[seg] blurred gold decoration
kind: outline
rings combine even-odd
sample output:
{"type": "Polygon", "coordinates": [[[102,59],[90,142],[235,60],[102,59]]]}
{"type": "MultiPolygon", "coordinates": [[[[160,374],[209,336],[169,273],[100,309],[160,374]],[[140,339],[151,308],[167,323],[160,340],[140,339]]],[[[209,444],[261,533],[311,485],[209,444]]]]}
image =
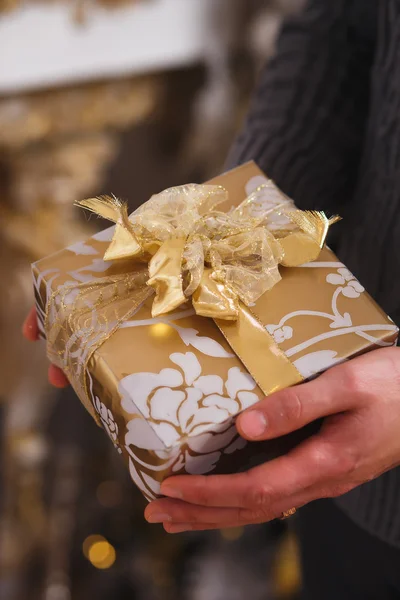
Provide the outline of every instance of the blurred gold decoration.
{"type": "Polygon", "coordinates": [[[156,77],[143,77],[103,83],[85,84],[79,86],[50,90],[29,94],[0,97],[0,149],[9,150],[20,148],[30,143],[46,140],[55,140],[62,136],[81,135],[109,128],[123,129],[146,118],[154,108],[160,89],[160,79],[156,77]]]}
{"type": "Polygon", "coordinates": [[[40,358],[40,349],[35,352],[20,336],[21,324],[32,302],[31,278],[28,264],[40,257],[87,237],[94,229],[82,220],[72,206],[75,199],[91,193],[102,185],[108,166],[115,157],[118,147],[115,129],[124,129],[148,116],[154,108],[160,88],[160,79],[143,77],[131,80],[97,84],[43,92],[29,95],[0,98],[0,163],[7,176],[0,183],[0,218],[3,225],[0,235],[0,276],[7,277],[7,285],[0,301],[0,324],[2,332],[2,348],[7,350],[0,353],[4,373],[0,382],[0,398],[8,400],[10,405],[8,421],[22,423],[24,431],[40,418],[36,411],[43,412],[38,406],[45,405],[47,384],[45,374],[45,361],[40,358]],[[24,378],[20,377],[17,355],[24,364],[24,378]]]}
{"type": "Polygon", "coordinates": [[[284,600],[292,597],[299,591],[301,584],[301,576],[297,541],[293,534],[287,534],[283,540],[277,552],[275,567],[275,576],[274,578],[277,598],[284,600]]]}
{"type": "Polygon", "coordinates": [[[2,236],[11,246],[16,247],[26,255],[25,261],[33,262],[46,255],[49,249],[51,254],[60,249],[65,241],[67,246],[81,240],[91,234],[88,226],[73,219],[68,213],[64,222],[65,228],[59,226],[60,210],[56,207],[40,208],[31,215],[20,211],[13,211],[9,208],[0,206],[0,221],[6,226],[2,236]]]}
{"type": "Polygon", "coordinates": [[[72,446],[67,445],[62,447],[56,454],[55,461],[55,476],[47,523],[47,531],[43,531],[46,548],[46,573],[43,597],[44,600],[70,600],[72,596],[71,591],[70,571],[71,567],[71,551],[77,524],[78,504],[82,470],[82,454],[72,446]]]}
{"type": "MultiPolygon", "coordinates": [[[[13,432],[16,427],[25,431],[36,424],[34,414],[38,407],[38,403],[44,404],[46,400],[47,379],[46,374],[46,362],[41,355],[41,348],[33,348],[22,338],[21,331],[22,323],[32,304],[31,279],[29,261],[26,254],[19,249],[7,243],[0,236],[0,277],[4,278],[7,282],[0,297],[0,327],[2,338],[0,357],[2,368],[2,375],[0,379],[0,400],[9,400],[11,412],[7,418],[7,425],[13,432]],[[22,364],[25,376],[21,377],[22,364]]],[[[4,224],[3,214],[0,221],[4,224]]],[[[8,228],[3,227],[4,233],[8,228]]]]}
{"type": "Polygon", "coordinates": [[[98,540],[91,544],[88,550],[88,558],[92,565],[99,569],[106,569],[111,567],[114,563],[116,559],[116,553],[114,548],[108,541],[104,539],[105,540],[98,540]]]}
{"type": "Polygon", "coordinates": [[[131,4],[138,4],[147,0],[96,0],[99,4],[109,8],[114,8],[115,6],[119,6],[131,4]]]}
{"type": "Polygon", "coordinates": [[[104,537],[98,534],[92,534],[88,536],[87,536],[83,542],[82,546],[82,550],[85,557],[89,559],[89,551],[92,546],[96,543],[102,541],[106,541],[104,537]]]}
{"type": "Polygon", "coordinates": [[[21,0],[0,0],[0,11],[4,12],[8,12],[13,10],[19,5],[20,1],[21,0]]]}
{"type": "MultiPolygon", "coordinates": [[[[66,140],[62,142],[53,142],[38,144],[28,147],[25,151],[13,152],[4,162],[8,170],[9,183],[8,190],[14,206],[33,216],[38,208],[56,207],[60,208],[64,207],[78,219],[72,208],[74,200],[89,190],[96,189],[102,185],[109,164],[115,158],[118,146],[115,136],[111,133],[104,132],[66,140]]],[[[70,219],[66,219],[65,223],[56,227],[55,233],[68,226],[70,219]]],[[[65,219],[65,215],[59,213],[59,217],[65,219]]],[[[71,230],[70,235],[74,235],[71,230]]]]}
{"type": "MultiPolygon", "coordinates": [[[[49,543],[46,590],[45,599],[52,597],[53,592],[69,594],[69,584],[67,576],[70,542],[61,526],[74,507],[55,507],[49,518],[43,507],[44,473],[43,469],[47,451],[42,434],[55,394],[47,382],[47,362],[40,346],[30,344],[21,336],[21,325],[32,304],[30,262],[87,237],[95,231],[95,221],[86,222],[73,207],[73,200],[100,190],[110,164],[119,149],[117,132],[145,119],[152,111],[159,97],[160,79],[156,77],[142,77],[137,79],[86,85],[31,94],[0,97],[0,220],[2,224],[0,235],[0,276],[7,281],[0,299],[0,328],[2,335],[0,395],[4,410],[5,446],[1,455],[5,489],[0,531],[0,579],[3,573],[14,582],[19,581],[22,567],[28,557],[49,543]]],[[[111,546],[99,569],[111,566],[115,559],[115,550],[111,546]]],[[[60,473],[60,484],[64,489],[72,475],[60,473]]],[[[0,0],[0,10],[5,8],[5,0],[0,0]]]]}

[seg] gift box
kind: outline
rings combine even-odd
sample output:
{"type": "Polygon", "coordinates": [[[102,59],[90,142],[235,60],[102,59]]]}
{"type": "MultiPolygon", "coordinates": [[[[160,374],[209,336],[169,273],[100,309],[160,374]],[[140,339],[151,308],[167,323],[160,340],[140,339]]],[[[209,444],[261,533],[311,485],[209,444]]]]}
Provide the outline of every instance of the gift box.
{"type": "Polygon", "coordinates": [[[242,411],[276,390],[302,382],[341,362],[378,347],[396,344],[398,327],[380,309],[356,279],[323,243],[331,221],[322,214],[297,211],[290,199],[283,195],[252,161],[209,182],[208,186],[186,186],[171,189],[153,198],[128,218],[124,208],[113,198],[90,199],[81,204],[115,221],[116,225],[32,265],[40,336],[47,339],[48,358],[63,368],[84,405],[107,434],[128,465],[132,479],[149,501],[158,495],[161,481],[172,474],[226,473],[241,470],[284,451],[308,434],[308,430],[275,442],[248,444],[236,433],[235,418],[242,411]]]}

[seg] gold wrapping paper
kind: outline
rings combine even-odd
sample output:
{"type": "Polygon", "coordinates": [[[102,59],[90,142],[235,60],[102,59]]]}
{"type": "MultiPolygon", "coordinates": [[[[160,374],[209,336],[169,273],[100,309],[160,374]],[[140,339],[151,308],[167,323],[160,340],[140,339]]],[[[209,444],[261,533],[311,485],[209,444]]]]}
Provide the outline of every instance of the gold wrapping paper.
{"type": "MultiPolygon", "coordinates": [[[[172,473],[198,473],[235,471],[261,458],[266,449],[269,456],[277,450],[247,444],[237,434],[234,424],[235,415],[262,398],[262,393],[213,320],[196,315],[189,303],[166,315],[151,316],[152,298],[133,308],[130,317],[90,357],[85,379],[90,399],[89,410],[103,426],[128,464],[132,478],[148,500],[158,495],[160,481],[172,473]]],[[[377,306],[351,274],[329,249],[324,248],[316,261],[302,266],[281,269],[282,280],[254,303],[249,313],[257,320],[260,335],[266,330],[281,352],[293,365],[294,371],[306,379],[341,361],[379,346],[394,344],[398,329],[377,306]]],[[[117,276],[122,267],[117,263],[105,262],[102,258],[114,235],[114,228],[110,228],[87,241],[73,246],[33,265],[39,325],[43,334],[46,306],[57,288],[71,282],[71,292],[80,285],[105,276],[117,276]]],[[[239,205],[247,195],[265,181],[265,177],[253,162],[236,169],[210,182],[222,186],[229,192],[229,203],[224,209],[239,205]]],[[[262,365],[262,346],[255,341],[255,362],[262,365]]],[[[78,346],[74,351],[77,364],[86,364],[78,346]]],[[[233,348],[240,354],[241,335],[237,335],[233,348]]],[[[101,330],[101,322],[90,324],[93,331],[101,330]]],[[[299,381],[290,380],[278,383],[280,387],[299,381]]],[[[225,320],[220,329],[232,326],[225,320]]]]}

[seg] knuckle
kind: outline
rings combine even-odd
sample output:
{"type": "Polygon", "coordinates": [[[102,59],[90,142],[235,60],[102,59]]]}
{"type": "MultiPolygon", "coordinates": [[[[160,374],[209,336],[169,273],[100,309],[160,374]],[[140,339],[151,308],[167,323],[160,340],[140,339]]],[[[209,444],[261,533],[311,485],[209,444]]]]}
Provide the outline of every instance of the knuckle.
{"type": "Polygon", "coordinates": [[[312,465],[322,470],[326,470],[332,461],[332,457],[330,452],[325,445],[320,444],[314,446],[310,452],[310,461],[312,465]]]}
{"type": "Polygon", "coordinates": [[[207,485],[207,480],[205,476],[198,476],[198,485],[193,489],[191,501],[195,501],[198,505],[203,506],[209,506],[210,502],[209,491],[207,485]]]}
{"type": "Polygon", "coordinates": [[[359,463],[358,454],[354,448],[350,447],[339,448],[334,445],[325,443],[319,445],[314,448],[311,458],[314,464],[318,467],[319,471],[325,473],[326,476],[330,478],[348,478],[357,470],[359,463]]]}
{"type": "Polygon", "coordinates": [[[360,462],[360,452],[355,447],[349,446],[345,446],[340,449],[335,450],[335,448],[332,449],[332,454],[335,460],[334,465],[337,475],[342,476],[352,476],[357,470],[359,466],[360,462]]]}
{"type": "Polygon", "coordinates": [[[302,412],[302,403],[297,391],[293,388],[288,388],[282,392],[279,407],[279,419],[283,421],[292,422],[297,422],[301,420],[302,412]]]}
{"type": "Polygon", "coordinates": [[[358,369],[353,368],[353,365],[349,364],[345,364],[342,369],[342,373],[344,388],[347,392],[353,395],[356,394],[363,393],[366,391],[365,386],[365,379],[359,371],[358,369]]]}
{"type": "Polygon", "coordinates": [[[273,493],[272,489],[267,485],[263,484],[255,486],[249,490],[248,496],[246,504],[248,506],[256,509],[257,512],[260,509],[264,510],[266,507],[270,506],[272,501],[273,493]]]}

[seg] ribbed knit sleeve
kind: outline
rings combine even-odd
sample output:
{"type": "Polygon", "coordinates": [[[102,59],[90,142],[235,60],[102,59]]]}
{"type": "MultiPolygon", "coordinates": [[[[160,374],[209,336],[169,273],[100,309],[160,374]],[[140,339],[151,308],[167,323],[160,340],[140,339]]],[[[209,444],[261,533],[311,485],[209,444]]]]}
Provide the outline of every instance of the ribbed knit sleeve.
{"type": "MultiPolygon", "coordinates": [[[[398,275],[400,268],[399,238],[400,234],[400,70],[399,63],[400,41],[400,4],[398,0],[310,0],[302,12],[285,23],[282,29],[275,58],[264,69],[242,130],[231,152],[227,164],[229,168],[253,158],[301,208],[319,208],[342,214],[345,218],[341,224],[331,230],[337,237],[337,255],[400,326],[400,287],[398,275]]],[[[359,525],[384,540],[400,547],[400,468],[396,468],[336,500],[337,504],[359,525]]]]}
{"type": "Polygon", "coordinates": [[[364,135],[368,105],[370,78],[375,42],[375,15],[371,0],[311,0],[303,11],[285,23],[280,34],[275,58],[270,61],[263,71],[244,126],[228,158],[227,167],[231,168],[253,158],[279,186],[294,199],[300,208],[313,207],[324,209],[335,207],[351,198],[355,184],[364,135]]]}

